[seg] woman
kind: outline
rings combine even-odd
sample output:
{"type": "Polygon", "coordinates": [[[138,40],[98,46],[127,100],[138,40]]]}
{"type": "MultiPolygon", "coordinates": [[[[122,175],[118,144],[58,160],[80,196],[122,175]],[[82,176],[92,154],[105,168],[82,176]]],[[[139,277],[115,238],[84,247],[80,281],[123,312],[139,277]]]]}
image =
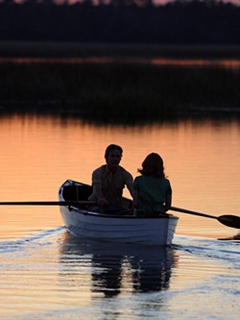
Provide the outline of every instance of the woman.
{"type": "Polygon", "coordinates": [[[134,190],[134,205],[137,209],[138,216],[157,216],[160,214],[165,214],[167,210],[171,207],[172,197],[172,190],[170,182],[165,176],[162,158],[158,154],[154,153],[150,153],[145,159],[142,164],[142,169],[137,169],[142,175],[135,178],[133,186],[134,190]]]}

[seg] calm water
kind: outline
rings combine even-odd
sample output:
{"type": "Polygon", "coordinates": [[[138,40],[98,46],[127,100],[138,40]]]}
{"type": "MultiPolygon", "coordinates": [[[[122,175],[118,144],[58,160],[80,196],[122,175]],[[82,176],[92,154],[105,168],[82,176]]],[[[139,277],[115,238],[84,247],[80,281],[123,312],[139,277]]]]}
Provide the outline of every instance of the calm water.
{"type": "MultiPolygon", "coordinates": [[[[180,218],[173,246],[168,249],[94,242],[70,237],[63,225],[58,207],[28,207],[0,206],[0,223],[0,319],[188,319],[238,319],[240,308],[240,242],[218,240],[236,235],[240,230],[225,227],[216,220],[177,213],[180,218]]],[[[56,200],[59,185],[68,178],[90,183],[92,170],[104,162],[104,149],[110,143],[120,144],[124,150],[122,164],[135,176],[145,156],[152,151],[160,153],[165,160],[165,169],[173,187],[173,205],[218,216],[227,213],[239,215],[240,165],[240,122],[234,120],[193,122],[189,121],[172,124],[157,124],[130,127],[124,126],[95,126],[76,119],[66,120],[48,117],[16,116],[0,118],[0,170],[1,178],[0,201],[35,200],[39,201],[56,200]]]]}

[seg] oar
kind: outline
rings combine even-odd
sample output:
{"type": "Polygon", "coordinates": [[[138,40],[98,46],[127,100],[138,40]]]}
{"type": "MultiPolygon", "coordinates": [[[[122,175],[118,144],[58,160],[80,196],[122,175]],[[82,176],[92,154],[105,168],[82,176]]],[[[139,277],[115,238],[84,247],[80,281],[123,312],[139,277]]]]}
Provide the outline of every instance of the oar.
{"type": "Polygon", "coordinates": [[[240,218],[239,216],[229,215],[222,215],[218,217],[203,213],[193,211],[186,209],[175,207],[171,207],[170,210],[171,210],[184,213],[200,216],[209,218],[216,219],[221,223],[229,227],[240,229],[240,218]]]}
{"type": "Polygon", "coordinates": [[[94,201],[17,201],[13,202],[0,202],[0,205],[10,205],[10,206],[15,205],[22,206],[20,205],[27,206],[49,206],[66,206],[83,205],[87,205],[96,204],[96,202],[94,201]]]}

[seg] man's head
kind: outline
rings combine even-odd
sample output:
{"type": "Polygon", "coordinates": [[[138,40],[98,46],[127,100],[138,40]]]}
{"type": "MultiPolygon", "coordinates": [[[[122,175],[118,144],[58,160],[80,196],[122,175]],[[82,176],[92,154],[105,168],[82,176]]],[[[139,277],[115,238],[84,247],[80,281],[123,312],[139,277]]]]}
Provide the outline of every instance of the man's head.
{"type": "Polygon", "coordinates": [[[116,169],[118,166],[121,160],[123,151],[121,147],[117,145],[113,144],[112,144],[108,146],[105,151],[105,158],[108,165],[110,169],[116,169]]]}

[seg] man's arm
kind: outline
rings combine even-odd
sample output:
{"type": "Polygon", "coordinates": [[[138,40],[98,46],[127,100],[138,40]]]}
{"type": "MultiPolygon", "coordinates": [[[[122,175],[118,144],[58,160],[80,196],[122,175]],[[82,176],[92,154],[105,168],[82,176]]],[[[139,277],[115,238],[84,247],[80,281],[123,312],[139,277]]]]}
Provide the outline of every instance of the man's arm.
{"type": "Polygon", "coordinates": [[[129,172],[125,171],[126,179],[125,177],[125,182],[128,189],[133,199],[134,194],[133,185],[133,178],[131,174],[129,172]]]}
{"type": "Polygon", "coordinates": [[[97,201],[98,204],[101,205],[107,204],[108,202],[104,197],[103,193],[102,192],[102,186],[101,171],[99,167],[98,169],[94,170],[92,174],[92,182],[93,192],[91,196],[90,195],[89,200],[97,201]]]}

